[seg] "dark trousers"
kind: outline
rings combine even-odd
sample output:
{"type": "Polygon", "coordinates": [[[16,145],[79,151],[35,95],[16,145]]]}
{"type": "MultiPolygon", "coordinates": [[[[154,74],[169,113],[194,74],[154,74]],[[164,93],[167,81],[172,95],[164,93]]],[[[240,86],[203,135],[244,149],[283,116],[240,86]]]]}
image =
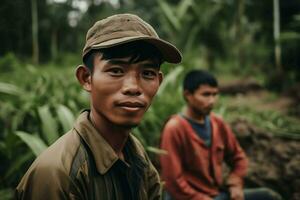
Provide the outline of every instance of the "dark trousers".
{"type": "MultiPolygon", "coordinates": [[[[266,188],[255,188],[253,189],[244,189],[244,194],[245,200],[282,200],[281,196],[277,193],[270,189],[266,188]]],[[[230,200],[230,196],[228,192],[221,192],[219,195],[213,198],[215,200],[230,200]]],[[[172,198],[166,191],[163,199],[166,200],[172,200],[172,198]]]]}
{"type": "MultiPolygon", "coordinates": [[[[247,200],[280,200],[282,199],[280,195],[272,190],[267,188],[255,188],[253,189],[244,189],[244,199],[247,200]]],[[[230,200],[230,196],[228,192],[221,192],[218,196],[214,197],[214,200],[230,200]]]]}

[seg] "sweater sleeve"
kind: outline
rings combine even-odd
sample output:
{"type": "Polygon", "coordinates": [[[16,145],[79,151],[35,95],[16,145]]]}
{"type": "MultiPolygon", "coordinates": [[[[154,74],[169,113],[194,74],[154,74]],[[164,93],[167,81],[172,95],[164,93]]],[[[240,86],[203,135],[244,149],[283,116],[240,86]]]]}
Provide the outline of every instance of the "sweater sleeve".
{"type": "Polygon", "coordinates": [[[180,135],[180,126],[176,120],[171,119],[166,125],[163,131],[161,141],[161,148],[167,151],[167,155],[161,155],[160,157],[161,169],[161,173],[162,177],[165,182],[165,186],[167,190],[171,195],[175,199],[185,200],[189,199],[194,200],[211,200],[211,198],[205,194],[195,190],[190,186],[185,177],[184,171],[182,167],[182,158],[188,155],[183,155],[181,144],[183,141],[180,135]]]}
{"type": "Polygon", "coordinates": [[[243,187],[243,178],[246,176],[247,172],[248,164],[248,160],[245,153],[238,142],[231,129],[228,125],[224,123],[223,125],[224,127],[224,131],[226,135],[227,141],[227,145],[225,157],[225,160],[231,169],[227,180],[226,181],[226,185],[230,187],[235,186],[239,187],[243,187]]]}

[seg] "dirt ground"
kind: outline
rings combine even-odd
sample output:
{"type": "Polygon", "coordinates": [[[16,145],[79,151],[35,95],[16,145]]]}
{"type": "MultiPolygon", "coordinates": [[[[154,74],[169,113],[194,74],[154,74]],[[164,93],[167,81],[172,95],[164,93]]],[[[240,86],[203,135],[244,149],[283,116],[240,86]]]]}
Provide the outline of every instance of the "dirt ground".
{"type": "Polygon", "coordinates": [[[278,192],[287,200],[300,200],[300,140],[291,139],[278,137],[271,133],[265,132],[243,120],[238,120],[232,123],[232,127],[241,145],[246,152],[250,162],[250,165],[248,175],[245,180],[246,187],[268,187],[278,192]]]}
{"type": "Polygon", "coordinates": [[[220,88],[220,93],[223,95],[229,95],[237,97],[231,104],[237,104],[243,106],[243,103],[248,104],[255,105],[253,108],[260,111],[267,110],[271,110],[273,109],[285,113],[289,112],[291,114],[300,118],[300,104],[299,106],[300,98],[300,83],[294,85],[282,91],[279,95],[275,97],[271,95],[269,91],[253,79],[246,79],[242,80],[236,80],[224,83],[222,81],[220,88]]]}
{"type": "MultiPolygon", "coordinates": [[[[300,139],[287,137],[282,137],[276,136],[272,133],[264,130],[242,119],[237,119],[231,123],[233,129],[241,145],[246,152],[250,162],[249,172],[245,180],[245,187],[268,187],[278,192],[287,200],[300,200],[300,139]]],[[[243,102],[246,104],[252,103],[254,108],[260,111],[274,109],[283,113],[287,113],[293,110],[295,115],[300,118],[300,107],[298,102],[300,102],[300,84],[296,85],[285,91],[274,100],[270,101],[261,101],[268,98],[268,92],[261,86],[252,80],[248,81],[243,80],[241,81],[221,86],[221,93],[228,95],[234,95],[238,96],[233,103],[243,106],[243,102]]]]}

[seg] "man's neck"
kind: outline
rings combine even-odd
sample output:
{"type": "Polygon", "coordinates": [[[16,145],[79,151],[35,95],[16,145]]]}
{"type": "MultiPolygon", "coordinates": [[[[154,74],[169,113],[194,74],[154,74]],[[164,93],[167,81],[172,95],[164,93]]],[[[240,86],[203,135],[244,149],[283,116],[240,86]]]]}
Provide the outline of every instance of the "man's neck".
{"type": "Polygon", "coordinates": [[[189,108],[191,107],[186,107],[184,110],[183,114],[188,118],[198,123],[203,124],[205,123],[205,118],[207,116],[199,113],[194,112],[193,109],[189,108]]]}
{"type": "Polygon", "coordinates": [[[113,124],[109,121],[94,114],[95,111],[91,111],[89,117],[91,122],[95,128],[98,132],[111,146],[119,157],[124,160],[123,150],[129,135],[131,128],[123,127],[113,124]]]}

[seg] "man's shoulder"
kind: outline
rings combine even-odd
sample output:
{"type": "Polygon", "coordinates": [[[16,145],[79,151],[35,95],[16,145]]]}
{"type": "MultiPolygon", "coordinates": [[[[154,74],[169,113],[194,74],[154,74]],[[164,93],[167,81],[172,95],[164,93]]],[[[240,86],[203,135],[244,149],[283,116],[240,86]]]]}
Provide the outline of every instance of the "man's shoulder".
{"type": "Polygon", "coordinates": [[[80,145],[80,140],[78,135],[73,129],[62,136],[38,156],[30,168],[36,170],[40,170],[40,169],[48,171],[48,170],[51,171],[55,170],[64,171],[66,174],[70,170],[72,163],[80,145]]]}
{"type": "Polygon", "coordinates": [[[210,115],[210,120],[213,122],[215,122],[219,124],[224,124],[225,122],[223,118],[220,114],[214,113],[212,112],[210,115]]]}
{"type": "Polygon", "coordinates": [[[32,164],[22,178],[16,189],[16,195],[23,196],[27,199],[31,199],[35,197],[40,197],[40,195],[49,195],[46,193],[50,192],[52,196],[59,195],[58,193],[63,192],[69,192],[72,177],[71,171],[73,166],[74,161],[77,157],[81,145],[79,136],[73,129],[67,133],[62,136],[55,142],[39,155],[32,164]]]}
{"type": "Polygon", "coordinates": [[[222,117],[223,116],[221,116],[213,113],[212,112],[210,116],[211,118],[211,122],[213,125],[216,131],[218,131],[222,137],[226,138],[231,137],[232,137],[233,133],[229,123],[226,122],[222,117]]]}
{"type": "Polygon", "coordinates": [[[135,135],[131,134],[130,133],[130,138],[131,142],[135,149],[138,154],[144,158],[145,158],[146,151],[145,151],[144,147],[140,141],[135,135]]]}
{"type": "Polygon", "coordinates": [[[170,116],[167,120],[164,127],[168,129],[176,129],[180,127],[182,127],[182,123],[181,120],[185,120],[178,114],[177,114],[170,116]]]}

